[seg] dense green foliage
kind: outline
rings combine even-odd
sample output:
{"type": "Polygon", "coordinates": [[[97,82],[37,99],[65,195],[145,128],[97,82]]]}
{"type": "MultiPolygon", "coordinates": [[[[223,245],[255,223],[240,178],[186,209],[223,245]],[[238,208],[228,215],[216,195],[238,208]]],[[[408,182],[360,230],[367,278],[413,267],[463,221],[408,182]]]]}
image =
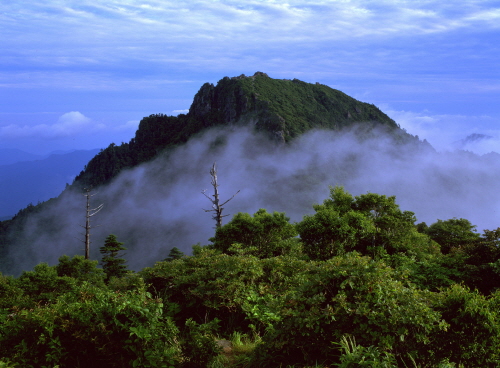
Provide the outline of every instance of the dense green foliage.
{"type": "MultiPolygon", "coordinates": [[[[336,186],[323,203],[314,206],[315,213],[294,224],[282,213],[259,210],[253,215],[239,213],[217,230],[210,246],[193,246],[193,255],[187,256],[174,247],[167,259],[137,273],[119,273],[110,278],[92,261],[83,258],[62,256],[54,267],[43,263],[15,278],[0,275],[0,365],[10,367],[238,367],[317,366],[334,367],[498,367],[500,363],[500,229],[486,230],[481,236],[466,219],[441,220],[432,225],[416,224],[413,213],[400,210],[394,198],[372,193],[355,196],[336,186]],[[217,342],[235,336],[255,336],[253,346],[240,360],[227,358],[217,342]]],[[[106,244],[121,247],[114,236],[109,236],[106,244]]]]}
{"type": "Polygon", "coordinates": [[[304,246],[304,251],[313,259],[320,259],[325,260],[337,255],[342,255],[348,252],[355,251],[369,255],[376,259],[384,258],[389,259],[391,255],[403,254],[407,256],[412,256],[418,259],[425,258],[438,250],[429,238],[418,233],[414,225],[415,219],[414,213],[409,211],[401,211],[395,201],[395,197],[368,193],[354,198],[341,187],[331,188],[331,196],[321,205],[315,205],[316,214],[309,216],[305,216],[303,221],[297,225],[298,230],[304,246]]]}
{"type": "Polygon", "coordinates": [[[1,356],[24,366],[95,367],[115,367],[134,366],[147,367],[172,366],[178,353],[175,344],[175,338],[178,332],[176,328],[169,319],[162,316],[162,304],[160,300],[152,298],[144,289],[131,292],[119,293],[92,285],[86,282],[80,286],[76,286],[51,303],[41,305],[34,309],[17,310],[3,318],[0,351],[1,356]]]}
{"type": "MultiPolygon", "coordinates": [[[[339,129],[350,125],[354,122],[374,123],[383,125],[392,130],[397,128],[397,124],[373,105],[360,102],[339,91],[318,83],[312,84],[296,80],[279,80],[270,78],[263,73],[257,73],[251,78],[239,78],[241,88],[249,98],[249,105],[261,106],[257,113],[267,112],[268,116],[258,120],[257,127],[262,130],[281,131],[286,140],[293,138],[312,128],[339,129]]],[[[220,82],[229,85],[231,80],[225,79],[220,82]]]]}
{"type": "Polygon", "coordinates": [[[273,214],[269,214],[265,209],[261,209],[255,213],[253,217],[245,213],[237,213],[227,225],[216,229],[215,237],[210,239],[213,243],[212,247],[219,250],[224,253],[233,254],[243,249],[246,254],[251,254],[261,258],[266,258],[285,254],[290,252],[296,242],[291,239],[297,235],[296,227],[289,223],[289,218],[283,213],[274,212],[273,214]]]}

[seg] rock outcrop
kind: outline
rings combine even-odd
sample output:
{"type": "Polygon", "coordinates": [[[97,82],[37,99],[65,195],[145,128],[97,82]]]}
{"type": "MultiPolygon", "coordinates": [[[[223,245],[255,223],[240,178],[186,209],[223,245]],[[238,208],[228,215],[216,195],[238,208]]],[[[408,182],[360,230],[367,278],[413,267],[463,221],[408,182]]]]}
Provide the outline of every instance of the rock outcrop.
{"type": "Polygon", "coordinates": [[[383,125],[387,128],[393,130],[398,128],[395,122],[373,105],[358,101],[339,91],[318,83],[312,84],[303,82],[299,80],[273,79],[263,72],[257,72],[252,76],[223,77],[215,86],[209,83],[204,84],[195,96],[188,115],[189,117],[201,121],[203,127],[224,124],[253,124],[257,130],[269,132],[270,136],[284,142],[289,140],[313,128],[340,129],[356,123],[362,123],[372,125],[383,125]]]}

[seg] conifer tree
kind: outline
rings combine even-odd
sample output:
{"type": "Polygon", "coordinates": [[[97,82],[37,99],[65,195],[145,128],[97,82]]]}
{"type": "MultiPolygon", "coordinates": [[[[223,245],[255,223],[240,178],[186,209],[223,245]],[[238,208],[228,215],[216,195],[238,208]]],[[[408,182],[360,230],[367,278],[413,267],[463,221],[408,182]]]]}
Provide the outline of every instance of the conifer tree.
{"type": "Polygon", "coordinates": [[[170,251],[165,261],[172,261],[178,259],[180,259],[186,255],[176,247],[173,247],[170,251]]]}
{"type": "Polygon", "coordinates": [[[123,243],[118,241],[116,235],[111,234],[106,238],[105,243],[100,249],[100,253],[103,255],[101,263],[109,281],[112,276],[121,277],[125,275],[127,271],[126,260],[118,257],[124,256],[118,252],[127,249],[123,247],[123,243]]]}

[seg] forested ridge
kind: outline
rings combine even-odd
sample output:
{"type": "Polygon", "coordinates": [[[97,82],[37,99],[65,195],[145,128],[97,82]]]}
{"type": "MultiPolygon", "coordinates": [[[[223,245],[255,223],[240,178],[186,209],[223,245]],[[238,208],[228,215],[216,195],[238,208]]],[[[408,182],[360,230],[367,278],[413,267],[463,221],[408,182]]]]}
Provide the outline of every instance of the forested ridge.
{"type": "Polygon", "coordinates": [[[125,246],[112,234],[101,248],[103,268],[98,267],[98,261],[62,255],[56,265],[41,264],[17,277],[0,276],[0,364],[5,367],[280,367],[498,367],[500,346],[500,228],[479,233],[467,219],[440,220],[430,225],[415,222],[414,213],[400,210],[395,197],[371,193],[354,196],[341,187],[331,187],[329,198],[314,206],[314,213],[293,224],[284,213],[259,210],[255,214],[239,213],[217,230],[207,246],[193,245],[193,255],[187,256],[174,247],[167,258],[137,272],[126,270],[125,246]]]}

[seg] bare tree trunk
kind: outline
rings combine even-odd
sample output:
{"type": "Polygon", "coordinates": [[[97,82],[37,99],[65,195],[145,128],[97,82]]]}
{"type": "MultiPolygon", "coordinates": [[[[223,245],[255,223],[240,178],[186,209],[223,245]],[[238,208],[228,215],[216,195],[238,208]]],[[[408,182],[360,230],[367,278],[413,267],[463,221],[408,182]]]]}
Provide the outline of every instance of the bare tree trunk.
{"type": "Polygon", "coordinates": [[[213,218],[216,222],[216,228],[222,227],[222,218],[229,215],[222,215],[223,207],[224,205],[234,198],[234,196],[240,192],[239,190],[230,198],[226,201],[221,204],[219,198],[217,176],[216,164],[215,161],[210,171],[211,178],[211,183],[214,189],[214,193],[212,196],[212,198],[206,194],[206,190],[201,191],[212,203],[212,209],[203,211],[208,212],[214,212],[213,218]]]}
{"type": "Polygon", "coordinates": [[[85,228],[85,241],[84,239],[85,247],[85,259],[90,259],[90,229],[92,228],[90,222],[90,218],[99,212],[103,207],[103,203],[97,207],[93,209],[90,208],[90,198],[96,194],[90,194],[91,190],[90,188],[85,188],[86,194],[83,195],[86,197],[86,222],[85,226],[80,225],[85,228]]]}

